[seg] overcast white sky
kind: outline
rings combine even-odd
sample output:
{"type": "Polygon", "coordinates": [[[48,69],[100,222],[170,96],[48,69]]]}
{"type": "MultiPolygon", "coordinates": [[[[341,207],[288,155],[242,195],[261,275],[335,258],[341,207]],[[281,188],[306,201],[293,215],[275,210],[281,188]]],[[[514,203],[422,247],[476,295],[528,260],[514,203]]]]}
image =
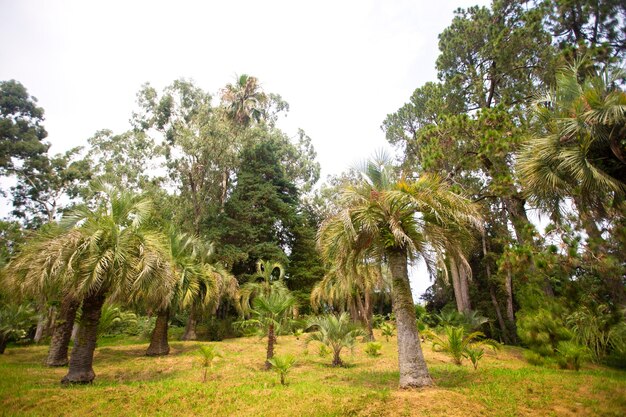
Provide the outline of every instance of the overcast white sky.
{"type": "MultiPolygon", "coordinates": [[[[434,2],[418,0],[282,1],[140,1],[0,0],[0,40],[0,80],[17,79],[36,97],[46,113],[45,125],[54,154],[82,144],[97,130],[107,128],[120,132],[127,130],[137,91],[145,81],[160,89],[181,77],[193,79],[199,87],[214,93],[243,72],[258,77],[265,91],[279,93],[290,105],[291,110],[280,126],[293,136],[300,127],[311,135],[324,176],[341,172],[387,145],[380,127],[386,115],[398,109],[418,86],[436,79],[437,35],[450,24],[455,8],[489,3],[485,0],[439,0],[434,2]]],[[[429,285],[426,276],[420,273],[413,280],[414,293],[421,293],[429,285]]]]}

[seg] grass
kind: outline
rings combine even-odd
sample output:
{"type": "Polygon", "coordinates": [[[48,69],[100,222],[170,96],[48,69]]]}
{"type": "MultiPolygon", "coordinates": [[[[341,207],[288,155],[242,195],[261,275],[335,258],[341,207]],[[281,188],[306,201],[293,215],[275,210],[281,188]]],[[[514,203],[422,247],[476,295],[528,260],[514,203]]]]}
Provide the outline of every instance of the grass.
{"type": "Polygon", "coordinates": [[[47,350],[46,346],[10,348],[0,358],[0,414],[8,416],[74,416],[165,416],[169,415],[258,416],[536,416],[586,415],[623,416],[626,410],[626,372],[591,366],[584,367],[580,372],[534,367],[522,361],[520,349],[506,349],[484,357],[477,372],[468,363],[461,367],[452,364],[450,359],[424,345],[425,353],[436,387],[419,390],[398,390],[397,356],[395,338],[387,342],[377,334],[382,343],[381,357],[373,358],[364,353],[365,344],[359,344],[353,352],[348,351],[342,356],[349,366],[342,368],[330,368],[331,359],[303,354],[305,346],[293,336],[281,336],[276,347],[277,354],[291,354],[299,358],[288,377],[288,385],[282,387],[276,373],[262,371],[265,355],[265,341],[254,337],[227,340],[214,343],[223,354],[207,377],[207,383],[201,383],[203,370],[196,346],[204,342],[172,342],[170,356],[158,358],[144,357],[147,342],[109,339],[98,345],[94,366],[97,376],[94,385],[64,388],[58,383],[67,369],[50,369],[41,365],[47,350]]]}

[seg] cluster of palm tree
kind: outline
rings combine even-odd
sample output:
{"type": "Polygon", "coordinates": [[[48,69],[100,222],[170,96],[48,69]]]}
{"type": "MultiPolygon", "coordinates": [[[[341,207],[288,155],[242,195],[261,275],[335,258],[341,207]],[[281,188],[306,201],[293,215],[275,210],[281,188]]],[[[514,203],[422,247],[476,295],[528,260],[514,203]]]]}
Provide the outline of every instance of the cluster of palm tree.
{"type": "Polygon", "coordinates": [[[47,364],[55,366],[68,364],[67,354],[70,337],[77,310],[81,310],[78,333],[69,360],[69,370],[62,383],[88,383],[94,380],[93,361],[99,323],[105,301],[129,304],[143,303],[157,313],[157,323],[147,354],[167,354],[167,324],[171,308],[187,306],[197,299],[206,304],[215,303],[220,296],[235,290],[237,282],[211,259],[196,239],[173,233],[169,237],[162,232],[154,215],[152,202],[144,196],[101,185],[97,187],[98,194],[91,206],[79,207],[63,218],[59,225],[50,225],[36,233],[9,264],[6,273],[7,284],[26,297],[61,299],[59,317],[54,328],[47,364]]]}

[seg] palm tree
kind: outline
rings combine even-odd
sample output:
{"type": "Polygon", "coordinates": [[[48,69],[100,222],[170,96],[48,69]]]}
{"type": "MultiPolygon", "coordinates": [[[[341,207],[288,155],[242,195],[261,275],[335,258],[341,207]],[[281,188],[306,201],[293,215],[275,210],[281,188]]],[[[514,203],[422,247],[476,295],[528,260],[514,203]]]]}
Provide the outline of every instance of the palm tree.
{"type": "Polygon", "coordinates": [[[349,311],[352,318],[359,318],[363,326],[367,331],[367,336],[370,341],[374,341],[373,326],[373,300],[376,295],[386,295],[389,291],[389,285],[379,265],[361,265],[354,269],[343,270],[335,265],[314,287],[311,292],[311,304],[315,311],[326,305],[335,307],[342,311],[349,311]]]}
{"type": "Polygon", "coordinates": [[[259,259],[256,264],[256,270],[249,282],[242,286],[240,293],[241,299],[240,305],[245,315],[251,310],[251,302],[256,296],[261,294],[268,295],[275,289],[282,291],[287,290],[284,283],[285,271],[284,267],[280,262],[266,261],[259,259]]]}
{"type": "Polygon", "coordinates": [[[312,341],[317,341],[332,349],[333,353],[333,357],[332,366],[342,366],[343,362],[340,356],[341,351],[344,347],[353,348],[356,342],[356,338],[365,334],[361,328],[352,323],[348,314],[345,311],[338,316],[331,314],[315,317],[309,321],[309,329],[318,329],[307,337],[307,344],[312,341]]]}
{"type": "Polygon", "coordinates": [[[246,74],[243,74],[237,78],[236,83],[227,85],[221,92],[222,103],[226,107],[229,118],[241,127],[247,127],[252,121],[259,122],[264,116],[264,107],[268,97],[262,92],[257,78],[246,74]]]}
{"type": "Polygon", "coordinates": [[[445,337],[441,337],[433,332],[429,332],[429,336],[433,341],[433,349],[447,353],[451,356],[456,365],[461,365],[463,358],[473,356],[472,362],[475,368],[477,367],[477,361],[481,358],[475,359],[483,354],[475,348],[480,345],[487,345],[496,350],[497,345],[493,340],[487,339],[482,339],[485,335],[481,332],[466,333],[465,327],[445,326],[444,330],[445,337]]]}
{"type": "Polygon", "coordinates": [[[265,367],[266,371],[272,367],[270,361],[274,356],[274,346],[276,342],[276,336],[280,329],[285,323],[293,308],[296,304],[296,300],[284,286],[279,286],[272,289],[268,294],[262,293],[254,298],[252,312],[254,319],[251,321],[268,337],[265,367]]]}
{"type": "Polygon", "coordinates": [[[452,226],[465,228],[480,227],[480,217],[475,206],[468,200],[452,192],[441,178],[434,176],[424,176],[415,181],[396,180],[387,158],[383,156],[377,160],[368,162],[359,181],[355,185],[347,186],[342,190],[340,200],[341,210],[323,223],[318,234],[318,245],[325,260],[345,268],[353,268],[363,262],[383,262],[388,265],[392,279],[392,301],[397,323],[400,387],[418,387],[432,384],[420,345],[408,274],[408,261],[420,256],[430,262],[433,252],[443,252],[454,243],[447,237],[447,229],[452,226]]]}
{"type": "Polygon", "coordinates": [[[103,305],[106,299],[117,300],[129,300],[134,293],[151,291],[162,295],[161,300],[168,300],[174,286],[164,236],[150,229],[148,220],[152,210],[151,202],[144,197],[100,185],[101,199],[94,209],[83,207],[76,210],[64,219],[64,230],[51,238],[24,245],[23,251],[9,266],[9,270],[16,278],[18,285],[25,289],[42,289],[49,285],[62,288],[83,304],[78,336],[70,358],[68,374],[62,379],[62,383],[91,383],[95,377],[93,369],[93,356],[96,342],[98,325],[103,305]]]}
{"type": "MultiPolygon", "coordinates": [[[[235,278],[212,259],[213,249],[211,245],[207,246],[197,239],[186,234],[170,229],[169,236],[169,248],[172,268],[171,272],[176,283],[168,304],[157,312],[157,320],[146,355],[151,356],[168,355],[169,347],[167,337],[169,317],[172,309],[191,308],[191,315],[200,308],[216,308],[220,299],[229,294],[234,299],[237,295],[238,285],[235,278]]],[[[157,291],[156,297],[158,302],[160,295],[157,291]]],[[[188,330],[193,329],[188,323],[188,330]]],[[[154,298],[148,295],[148,299],[154,298]]]]}
{"type": "Polygon", "coordinates": [[[285,355],[283,356],[276,356],[269,360],[270,363],[273,369],[280,375],[280,379],[281,385],[285,385],[286,383],[285,379],[291,368],[296,362],[296,358],[292,355],[285,355]]]}
{"type": "Polygon", "coordinates": [[[609,69],[601,76],[591,76],[580,81],[579,74],[580,63],[562,70],[557,75],[555,90],[539,100],[535,108],[541,132],[528,141],[519,156],[518,167],[530,201],[557,217],[561,201],[567,197],[573,197],[582,216],[587,212],[605,213],[611,196],[621,202],[626,195],[626,93],[619,87],[626,76],[624,69],[609,69]]]}
{"type": "Polygon", "coordinates": [[[199,348],[199,354],[201,355],[202,365],[204,369],[203,378],[203,382],[207,382],[207,373],[209,368],[213,369],[213,364],[216,358],[222,358],[223,356],[215,347],[214,345],[200,345],[199,348]]]}

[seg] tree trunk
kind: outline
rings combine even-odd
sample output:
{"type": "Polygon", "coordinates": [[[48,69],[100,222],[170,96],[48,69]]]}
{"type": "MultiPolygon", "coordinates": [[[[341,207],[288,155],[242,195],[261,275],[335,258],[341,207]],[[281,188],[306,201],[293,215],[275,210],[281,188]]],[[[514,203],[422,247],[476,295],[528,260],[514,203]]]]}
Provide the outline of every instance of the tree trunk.
{"type": "Polygon", "coordinates": [[[33,340],[35,343],[39,343],[41,340],[43,336],[44,331],[47,320],[47,315],[46,313],[47,311],[45,307],[41,307],[40,310],[41,312],[38,319],[37,324],[36,331],[33,340]]]}
{"type": "Polygon", "coordinates": [[[196,328],[197,322],[195,314],[195,308],[192,306],[185,329],[185,331],[180,340],[186,341],[197,340],[196,328]]]}
{"type": "Polygon", "coordinates": [[[93,358],[96,345],[98,325],[105,299],[104,291],[101,290],[96,293],[85,297],[82,304],[82,316],[80,322],[80,326],[76,341],[70,357],[68,374],[61,380],[62,384],[69,384],[78,383],[82,384],[91,383],[95,377],[93,369],[93,358]]]}
{"type": "Polygon", "coordinates": [[[343,366],[343,362],[340,357],[340,350],[334,350],[333,353],[333,357],[332,366],[334,367],[343,366]]]}
{"type": "Polygon", "coordinates": [[[449,259],[450,270],[452,279],[452,285],[453,289],[458,312],[463,314],[464,310],[463,299],[461,292],[461,288],[459,274],[456,262],[451,256],[449,259]]]}
{"type": "Polygon", "coordinates": [[[265,369],[267,370],[271,369],[272,364],[268,361],[273,358],[274,354],[274,344],[276,339],[275,336],[274,325],[270,323],[268,330],[268,340],[266,360],[265,365],[265,369]]]}
{"type": "Polygon", "coordinates": [[[68,295],[62,301],[59,312],[59,317],[55,322],[52,332],[52,336],[48,355],[45,364],[52,367],[65,366],[68,364],[68,348],[72,332],[77,311],[80,304],[79,301],[68,295]]]}
{"type": "Polygon", "coordinates": [[[421,349],[414,308],[408,275],[407,264],[407,255],[405,249],[396,248],[387,251],[392,280],[393,307],[396,317],[398,345],[398,356],[400,376],[399,388],[421,387],[431,385],[432,381],[421,349]]]}
{"type": "Polygon", "coordinates": [[[156,323],[151,336],[151,341],[146,353],[147,356],[160,356],[169,355],[170,349],[168,342],[168,331],[169,311],[169,307],[158,312],[156,323]]]}
{"type": "Polygon", "coordinates": [[[513,298],[513,291],[512,276],[511,271],[509,266],[507,269],[507,277],[505,283],[505,287],[507,295],[507,318],[511,332],[513,343],[516,343],[516,327],[514,311],[513,298]]]}
{"type": "Polygon", "coordinates": [[[373,329],[373,308],[372,304],[371,295],[369,291],[365,291],[365,296],[364,294],[365,302],[365,310],[364,319],[366,323],[366,329],[368,336],[369,341],[375,341],[373,329]]]}
{"type": "Polygon", "coordinates": [[[3,335],[0,335],[0,354],[4,354],[8,342],[8,338],[3,335]]]}
{"type": "Polygon", "coordinates": [[[459,280],[461,289],[461,293],[463,301],[463,313],[469,313],[471,310],[471,305],[469,291],[469,279],[468,275],[469,275],[466,265],[461,263],[462,264],[457,264],[459,275],[459,280]]]}
{"type": "Polygon", "coordinates": [[[73,325],[73,326],[70,339],[73,343],[74,348],[77,345],[78,335],[80,328],[80,323],[79,323],[75,321],[73,325]]]}
{"type": "Polygon", "coordinates": [[[492,286],[490,286],[490,292],[491,300],[495,310],[498,321],[499,326],[501,331],[504,342],[508,344],[510,341],[508,335],[508,330],[504,321],[495,292],[492,286]]]}

